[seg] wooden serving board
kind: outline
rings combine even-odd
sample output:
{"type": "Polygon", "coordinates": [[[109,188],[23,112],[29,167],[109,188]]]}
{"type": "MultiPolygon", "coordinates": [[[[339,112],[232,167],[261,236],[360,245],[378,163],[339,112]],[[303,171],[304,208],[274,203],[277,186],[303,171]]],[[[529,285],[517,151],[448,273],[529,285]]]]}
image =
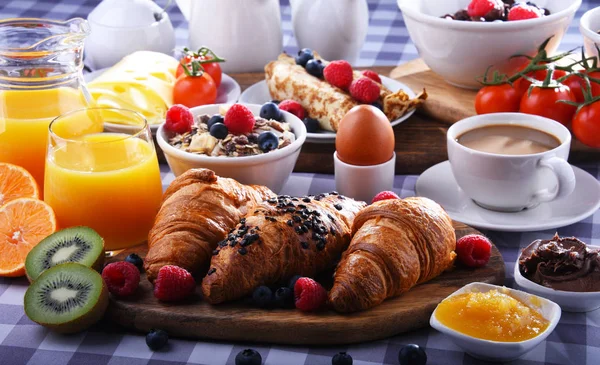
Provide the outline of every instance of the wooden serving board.
{"type": "MultiPolygon", "coordinates": [[[[398,80],[408,85],[416,92],[426,87],[429,97],[427,102],[414,116],[394,128],[396,147],[396,174],[420,174],[428,168],[440,162],[447,160],[446,141],[446,131],[451,124],[464,118],[475,115],[474,102],[476,91],[458,88],[448,84],[439,76],[431,71],[420,58],[396,67],[375,67],[369,68],[376,72],[398,80]]],[[[295,172],[304,172],[334,174],[333,155],[335,148],[335,144],[316,144],[306,142],[303,147],[295,168],[295,172]]],[[[569,160],[572,164],[593,161],[600,161],[600,149],[592,149],[574,140],[569,160]]],[[[264,79],[264,75],[260,73],[231,74],[238,82],[243,90],[256,82],[264,79]]]]}
{"type": "MultiPolygon", "coordinates": [[[[493,246],[491,258],[487,266],[476,270],[457,267],[433,280],[418,286],[399,297],[385,301],[381,305],[367,311],[346,315],[330,311],[314,313],[305,313],[292,309],[262,310],[240,301],[213,306],[201,300],[201,294],[198,287],[195,297],[185,302],[176,304],[164,304],[154,298],[151,285],[143,275],[138,293],[133,297],[124,300],[112,296],[106,316],[118,324],[131,329],[146,332],[153,328],[163,329],[173,336],[197,339],[262,342],[277,344],[310,345],[326,345],[355,343],[376,340],[428,326],[430,315],[440,301],[459,288],[469,283],[477,281],[502,285],[505,277],[505,264],[497,248],[493,246]]],[[[457,237],[478,232],[469,226],[455,222],[457,237]]],[[[147,250],[144,245],[121,253],[116,259],[122,259],[132,251],[144,256],[147,250]]]]}

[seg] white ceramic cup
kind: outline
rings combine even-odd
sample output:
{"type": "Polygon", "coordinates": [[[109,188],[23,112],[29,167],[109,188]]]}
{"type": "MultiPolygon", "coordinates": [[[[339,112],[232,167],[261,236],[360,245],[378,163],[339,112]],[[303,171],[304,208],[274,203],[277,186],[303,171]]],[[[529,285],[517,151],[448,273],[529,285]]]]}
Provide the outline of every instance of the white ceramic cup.
{"type": "Polygon", "coordinates": [[[396,156],[395,152],[390,160],[382,164],[367,166],[350,165],[340,160],[335,151],[334,156],[334,166],[336,189],[340,194],[347,196],[356,200],[363,201],[370,203],[379,192],[392,190],[394,181],[396,156]]]}
{"type": "Polygon", "coordinates": [[[98,23],[92,19],[88,19],[91,29],[91,34],[86,42],[85,53],[85,63],[92,68],[96,70],[113,66],[124,57],[136,51],[146,50],[164,53],[172,56],[175,48],[175,34],[170,20],[168,15],[165,12],[162,19],[147,26],[130,28],[109,26],[98,23]]]}
{"type": "Polygon", "coordinates": [[[567,161],[571,142],[571,134],[567,128],[555,121],[542,117],[519,113],[497,113],[480,115],[464,119],[451,126],[447,133],[447,149],[452,171],[459,186],[471,199],[484,208],[500,211],[512,212],[534,207],[541,203],[563,198],[572,193],[575,187],[575,178],[573,170],[567,161]],[[541,153],[522,155],[507,155],[487,153],[471,149],[458,143],[457,138],[465,132],[490,125],[513,125],[532,128],[548,133],[558,138],[561,144],[554,149],[541,153]]]}

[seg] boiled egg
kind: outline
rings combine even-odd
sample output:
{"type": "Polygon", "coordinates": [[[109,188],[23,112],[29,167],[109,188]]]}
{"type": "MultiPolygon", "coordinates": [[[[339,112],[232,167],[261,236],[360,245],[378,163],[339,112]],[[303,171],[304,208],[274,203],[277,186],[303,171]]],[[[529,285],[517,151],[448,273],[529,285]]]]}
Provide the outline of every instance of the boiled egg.
{"type": "Polygon", "coordinates": [[[336,137],[336,149],[338,157],[342,161],[350,165],[367,166],[381,164],[390,160],[393,156],[395,144],[394,133],[389,120],[383,112],[376,107],[369,105],[360,105],[351,109],[342,119],[339,125],[336,137]]]}

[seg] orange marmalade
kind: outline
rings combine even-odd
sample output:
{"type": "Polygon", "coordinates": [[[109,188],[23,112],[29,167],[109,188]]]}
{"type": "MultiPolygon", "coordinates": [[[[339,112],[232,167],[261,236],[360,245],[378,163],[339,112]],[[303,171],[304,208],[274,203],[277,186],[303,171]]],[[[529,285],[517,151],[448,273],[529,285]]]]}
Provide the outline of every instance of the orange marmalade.
{"type": "Polygon", "coordinates": [[[436,318],[446,326],[464,334],[481,339],[504,342],[518,342],[534,338],[541,333],[549,326],[549,322],[538,312],[519,300],[507,294],[494,290],[483,293],[468,293],[456,295],[441,302],[436,311],[436,318]]]}

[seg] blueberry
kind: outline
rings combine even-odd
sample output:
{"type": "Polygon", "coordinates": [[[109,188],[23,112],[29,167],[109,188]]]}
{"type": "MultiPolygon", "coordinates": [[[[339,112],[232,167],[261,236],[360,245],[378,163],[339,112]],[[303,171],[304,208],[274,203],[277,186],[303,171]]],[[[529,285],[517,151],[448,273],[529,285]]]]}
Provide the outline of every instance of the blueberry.
{"type": "Polygon", "coordinates": [[[262,132],[258,137],[258,145],[261,150],[261,151],[266,152],[277,149],[279,145],[279,138],[272,132],[268,131],[266,132],[262,132]]]}
{"type": "Polygon", "coordinates": [[[207,126],[209,130],[215,123],[224,123],[224,119],[223,116],[217,114],[210,117],[210,118],[207,122],[207,126]]]}
{"type": "Polygon", "coordinates": [[[250,349],[245,349],[237,354],[235,361],[235,365],[262,365],[262,358],[260,354],[256,350],[250,349]]]}
{"type": "Polygon", "coordinates": [[[323,77],[323,74],[324,66],[321,60],[317,59],[312,59],[307,62],[305,68],[308,73],[316,77],[321,78],[323,77]]]}
{"type": "Polygon", "coordinates": [[[345,352],[341,352],[337,354],[332,358],[332,365],[351,365],[353,364],[353,360],[351,356],[345,352]]]}
{"type": "Polygon", "coordinates": [[[314,55],[312,50],[308,48],[304,48],[300,50],[299,49],[298,54],[295,58],[296,64],[300,65],[303,67],[305,67],[308,61],[314,58],[314,55]]]}
{"type": "Polygon", "coordinates": [[[271,119],[275,120],[280,121],[283,119],[282,114],[279,108],[276,103],[270,102],[266,102],[268,103],[263,104],[260,110],[260,117],[267,120],[271,119]]]}
{"type": "Polygon", "coordinates": [[[378,101],[376,101],[371,104],[371,105],[376,107],[382,111],[383,113],[384,109],[382,103],[378,101]]]}
{"type": "Polygon", "coordinates": [[[151,350],[156,351],[164,347],[168,342],[168,335],[165,331],[158,329],[152,329],[146,336],[146,344],[151,350]]]}
{"type": "Polygon", "coordinates": [[[275,99],[274,99],[269,102],[279,105],[280,103],[280,101],[275,99]]]}
{"type": "Polygon", "coordinates": [[[399,353],[399,357],[398,357],[400,365],[425,365],[427,362],[427,356],[425,352],[422,348],[415,344],[410,344],[405,346],[401,349],[399,353]]]}
{"type": "Polygon", "coordinates": [[[305,125],[308,133],[316,133],[319,131],[320,127],[319,121],[315,119],[307,117],[308,118],[304,118],[303,122],[305,125]]]}
{"type": "Polygon", "coordinates": [[[292,291],[293,293],[295,285],[297,280],[303,276],[297,275],[291,278],[288,284],[288,286],[292,291]]]}
{"type": "Polygon", "coordinates": [[[144,265],[142,258],[138,255],[134,253],[132,253],[125,258],[125,261],[130,263],[136,266],[140,272],[143,272],[143,263],[144,265]]]}
{"type": "Polygon", "coordinates": [[[226,138],[229,132],[228,131],[227,127],[222,123],[214,123],[210,128],[210,135],[218,139],[222,139],[226,138]]]}
{"type": "Polygon", "coordinates": [[[273,294],[271,290],[271,289],[266,286],[259,286],[254,292],[252,296],[255,304],[259,307],[262,308],[266,308],[270,306],[273,300],[273,294]]]}
{"type": "Polygon", "coordinates": [[[294,297],[293,290],[287,287],[282,287],[277,289],[275,293],[274,300],[277,307],[284,308],[290,308],[294,307],[294,297]]]}

